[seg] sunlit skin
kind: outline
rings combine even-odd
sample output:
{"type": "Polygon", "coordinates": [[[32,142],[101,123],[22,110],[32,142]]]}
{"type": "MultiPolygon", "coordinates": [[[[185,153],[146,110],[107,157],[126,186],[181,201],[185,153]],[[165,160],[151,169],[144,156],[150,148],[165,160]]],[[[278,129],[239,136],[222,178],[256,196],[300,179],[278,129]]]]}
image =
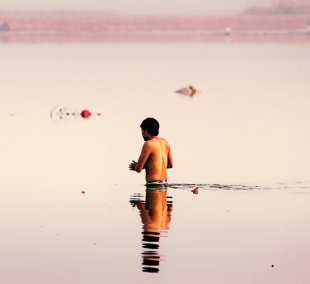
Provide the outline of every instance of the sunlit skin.
{"type": "Polygon", "coordinates": [[[173,168],[173,160],[169,143],[165,139],[154,136],[149,134],[147,129],[143,130],[141,127],[142,136],[145,142],[142,148],[140,156],[137,162],[133,160],[129,167],[130,170],[140,173],[144,168],[146,173],[146,182],[156,181],[163,180],[167,180],[167,175],[166,168],[173,168]]]}

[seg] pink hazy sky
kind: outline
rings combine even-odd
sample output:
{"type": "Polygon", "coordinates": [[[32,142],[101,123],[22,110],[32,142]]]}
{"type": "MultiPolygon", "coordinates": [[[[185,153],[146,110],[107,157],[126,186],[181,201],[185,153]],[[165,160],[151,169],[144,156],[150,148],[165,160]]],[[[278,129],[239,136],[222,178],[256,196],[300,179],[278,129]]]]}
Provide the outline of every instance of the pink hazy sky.
{"type": "Polygon", "coordinates": [[[0,0],[0,9],[17,10],[96,10],[100,10],[124,14],[205,14],[222,14],[239,12],[248,7],[255,5],[265,5],[272,2],[272,0],[189,0],[104,0],[106,1],[93,0],[81,1],[71,0],[0,0]]]}

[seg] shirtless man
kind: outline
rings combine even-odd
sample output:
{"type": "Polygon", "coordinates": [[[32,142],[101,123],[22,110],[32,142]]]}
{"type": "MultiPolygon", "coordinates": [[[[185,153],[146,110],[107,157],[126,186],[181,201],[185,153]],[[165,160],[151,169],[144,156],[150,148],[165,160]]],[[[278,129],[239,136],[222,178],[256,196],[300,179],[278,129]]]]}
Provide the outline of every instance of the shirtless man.
{"type": "Polygon", "coordinates": [[[142,136],[145,142],[142,148],[140,156],[137,162],[133,160],[129,167],[130,170],[140,173],[144,168],[146,172],[146,185],[148,189],[152,190],[152,188],[165,188],[169,186],[167,180],[167,175],[166,168],[173,168],[173,161],[170,146],[166,140],[162,138],[158,138],[157,136],[159,132],[159,124],[157,120],[153,118],[147,118],[140,125],[142,133],[142,136]]]}

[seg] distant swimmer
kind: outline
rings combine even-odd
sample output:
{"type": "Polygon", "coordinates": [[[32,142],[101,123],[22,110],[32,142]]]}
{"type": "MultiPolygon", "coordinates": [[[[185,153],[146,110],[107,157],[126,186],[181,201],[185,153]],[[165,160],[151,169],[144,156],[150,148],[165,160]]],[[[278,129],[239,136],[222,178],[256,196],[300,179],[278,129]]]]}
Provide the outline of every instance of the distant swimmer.
{"type": "Polygon", "coordinates": [[[192,86],[188,86],[190,87],[186,87],[181,89],[175,92],[181,94],[188,96],[193,96],[197,93],[200,93],[200,91],[198,91],[192,86]]]}
{"type": "Polygon", "coordinates": [[[140,125],[142,136],[145,142],[142,148],[140,156],[137,162],[133,160],[129,167],[130,170],[135,171],[139,173],[145,168],[146,175],[147,189],[154,190],[168,187],[167,174],[166,168],[173,168],[173,162],[170,145],[166,140],[157,136],[159,133],[159,124],[157,120],[153,118],[146,118],[140,125]]]}

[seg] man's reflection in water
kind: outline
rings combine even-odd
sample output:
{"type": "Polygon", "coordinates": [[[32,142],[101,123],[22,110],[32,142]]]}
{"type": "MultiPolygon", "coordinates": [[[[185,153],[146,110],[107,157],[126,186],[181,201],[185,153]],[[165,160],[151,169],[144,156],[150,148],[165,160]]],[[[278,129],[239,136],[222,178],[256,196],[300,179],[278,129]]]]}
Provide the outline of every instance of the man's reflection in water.
{"type": "Polygon", "coordinates": [[[146,194],[145,203],[140,199],[141,195],[135,195],[130,198],[130,202],[134,208],[136,205],[140,212],[141,219],[143,224],[143,229],[142,233],[143,237],[142,242],[142,247],[145,249],[142,253],[143,262],[142,265],[142,271],[144,272],[155,273],[159,272],[159,263],[163,260],[161,255],[159,253],[159,243],[160,237],[164,237],[162,233],[166,233],[169,228],[169,224],[171,220],[171,213],[173,208],[172,201],[167,201],[167,188],[159,188],[155,189],[146,189],[146,194]]]}

